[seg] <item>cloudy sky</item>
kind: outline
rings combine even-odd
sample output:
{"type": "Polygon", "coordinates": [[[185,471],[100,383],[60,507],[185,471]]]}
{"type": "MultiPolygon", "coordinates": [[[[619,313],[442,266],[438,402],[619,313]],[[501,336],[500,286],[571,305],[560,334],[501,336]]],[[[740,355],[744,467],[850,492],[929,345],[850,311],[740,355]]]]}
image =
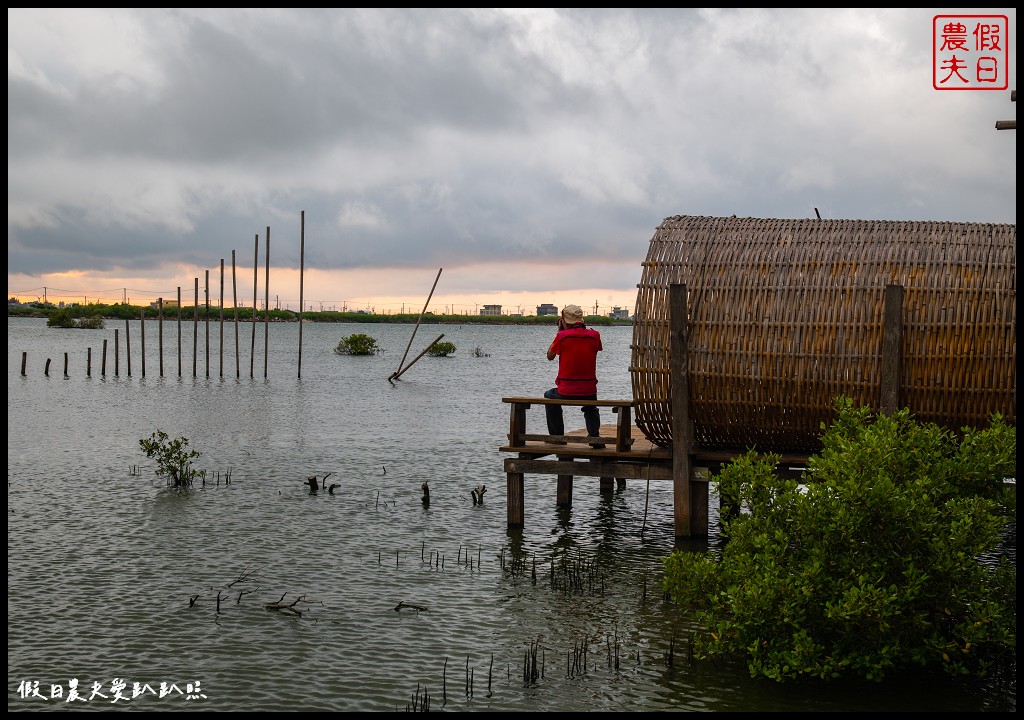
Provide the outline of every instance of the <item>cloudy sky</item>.
{"type": "Polygon", "coordinates": [[[268,228],[271,306],[320,309],[371,308],[378,312],[420,312],[436,280],[430,309],[466,312],[486,303],[532,315],[540,303],[633,308],[649,241],[664,218],[675,215],[743,216],[842,219],[923,220],[1016,223],[1016,130],[995,130],[995,121],[1016,119],[1013,73],[1007,90],[940,91],[933,88],[933,19],[936,14],[1008,16],[1008,73],[1016,72],[1015,9],[624,9],[8,9],[8,294],[23,299],[148,303],[159,297],[192,299],[196,277],[216,304],[225,265],[225,301],[252,306],[254,259],[263,304],[268,228]]]}

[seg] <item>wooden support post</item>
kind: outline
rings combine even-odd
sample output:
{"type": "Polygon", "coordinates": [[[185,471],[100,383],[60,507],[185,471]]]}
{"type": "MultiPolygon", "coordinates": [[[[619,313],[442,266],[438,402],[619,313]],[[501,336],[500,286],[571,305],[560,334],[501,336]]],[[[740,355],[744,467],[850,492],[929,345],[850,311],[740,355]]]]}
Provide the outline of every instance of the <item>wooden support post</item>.
{"type": "Polygon", "coordinates": [[[691,494],[691,476],[693,464],[691,453],[693,445],[691,420],[689,410],[688,364],[688,321],[687,292],[685,284],[671,284],[669,289],[671,410],[672,418],[672,459],[675,537],[680,538],[690,538],[699,534],[694,522],[693,498],[691,494]]]}
{"type": "Polygon", "coordinates": [[[510,405],[510,425],[508,438],[510,446],[519,446],[523,444],[522,436],[526,433],[526,410],[530,408],[530,404],[512,402],[510,405]]]}
{"type": "Polygon", "coordinates": [[[126,317],[125,322],[126,354],[127,376],[131,378],[131,364],[130,341],[130,326],[129,319],[126,317]]]}
{"type": "Polygon", "coordinates": [[[21,367],[21,375],[24,376],[26,375],[27,356],[27,352],[23,351],[21,367]]]}
{"type": "Polygon", "coordinates": [[[90,346],[87,350],[87,371],[86,376],[91,377],[92,348],[90,346]]]}
{"type": "MultiPolygon", "coordinates": [[[[572,506],[572,498],[574,477],[571,475],[558,474],[556,477],[556,506],[568,508],[572,506]]],[[[571,457],[567,458],[558,455],[558,460],[571,460],[571,457]]]]}
{"type": "Polygon", "coordinates": [[[115,377],[119,376],[119,340],[118,336],[119,332],[115,327],[114,334],[114,371],[115,377]]]}
{"type": "Polygon", "coordinates": [[[108,340],[104,337],[102,346],[101,369],[101,376],[105,377],[106,373],[106,369],[107,347],[108,340]]]}
{"type": "Polygon", "coordinates": [[[901,368],[902,340],[902,309],[904,289],[902,285],[889,285],[885,287],[883,318],[883,332],[881,354],[880,413],[891,415],[900,409],[900,399],[899,392],[901,368]]]}
{"type": "Polygon", "coordinates": [[[524,525],[524,473],[508,472],[507,477],[506,501],[507,507],[507,527],[511,529],[522,529],[524,525]]]}

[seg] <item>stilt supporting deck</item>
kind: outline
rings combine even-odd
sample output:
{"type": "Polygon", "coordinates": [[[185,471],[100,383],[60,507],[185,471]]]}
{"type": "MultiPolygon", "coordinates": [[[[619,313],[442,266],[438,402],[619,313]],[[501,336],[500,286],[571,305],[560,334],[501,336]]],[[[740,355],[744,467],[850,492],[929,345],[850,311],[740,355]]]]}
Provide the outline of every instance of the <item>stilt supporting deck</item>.
{"type": "Polygon", "coordinates": [[[507,472],[507,489],[506,493],[507,513],[507,526],[511,529],[520,529],[524,527],[524,473],[507,472]]]}
{"type": "Polygon", "coordinates": [[[671,406],[674,410],[672,414],[672,463],[675,537],[680,538],[707,537],[707,482],[692,482],[694,441],[690,407],[688,374],[687,297],[685,284],[672,284],[669,288],[671,406]]]}

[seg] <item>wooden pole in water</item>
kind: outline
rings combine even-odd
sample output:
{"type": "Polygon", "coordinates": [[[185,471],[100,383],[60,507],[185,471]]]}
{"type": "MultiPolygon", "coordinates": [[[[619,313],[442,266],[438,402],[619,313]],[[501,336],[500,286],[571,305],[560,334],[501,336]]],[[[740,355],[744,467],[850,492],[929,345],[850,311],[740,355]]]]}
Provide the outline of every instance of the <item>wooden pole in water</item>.
{"type": "Polygon", "coordinates": [[[240,359],[239,354],[240,350],[239,341],[238,310],[237,293],[236,262],[235,251],[233,248],[232,253],[232,278],[233,296],[234,318],[235,344],[236,370],[236,378],[240,378],[240,359]]]}
{"type": "Polygon", "coordinates": [[[21,375],[24,376],[26,375],[27,356],[27,352],[23,351],[21,367],[21,375]]]}
{"type": "Polygon", "coordinates": [[[87,350],[87,377],[91,377],[91,363],[92,349],[90,346],[87,350]]]}
{"type": "Polygon", "coordinates": [[[304,254],[304,210],[300,212],[300,296],[299,319],[298,363],[298,373],[297,377],[301,379],[302,346],[303,316],[304,307],[303,302],[304,254]]]}
{"type": "Polygon", "coordinates": [[[125,326],[126,331],[125,335],[126,339],[126,354],[127,376],[131,378],[131,363],[130,340],[130,329],[129,320],[127,317],[125,320],[126,328],[125,326]]]}
{"type": "Polygon", "coordinates": [[[140,310],[140,346],[141,354],[141,377],[145,379],[146,371],[146,366],[145,362],[146,358],[145,349],[145,312],[143,306],[140,310]]]}
{"type": "Polygon", "coordinates": [[[219,328],[219,376],[223,378],[224,352],[224,260],[222,257],[220,265],[220,296],[219,305],[220,309],[219,328]]]}
{"type": "Polygon", "coordinates": [[[164,373],[163,358],[163,299],[161,296],[158,300],[158,343],[159,365],[159,376],[163,377],[164,373]]]}
{"type": "Polygon", "coordinates": [[[51,359],[47,358],[45,365],[44,374],[48,377],[49,373],[49,369],[51,361],[51,359]]]}
{"type": "Polygon", "coordinates": [[[68,378],[68,354],[66,351],[64,354],[64,376],[68,378]]]}
{"type": "Polygon", "coordinates": [[[178,377],[180,378],[182,374],[182,328],[181,324],[182,316],[182,310],[181,303],[182,299],[181,294],[181,287],[177,285],[177,341],[178,377]]]}
{"type": "Polygon", "coordinates": [[[119,332],[115,327],[114,334],[114,357],[115,370],[114,372],[116,378],[119,374],[119,340],[118,336],[119,332]]]}
{"type": "Polygon", "coordinates": [[[693,426],[690,409],[688,366],[688,325],[687,290],[685,284],[670,284],[669,292],[671,409],[673,494],[674,498],[674,526],[676,538],[707,537],[707,482],[693,482],[693,449],[695,445],[693,426]]]}
{"type": "Polygon", "coordinates": [[[210,373],[210,342],[209,319],[210,313],[209,294],[209,270],[205,270],[205,284],[204,288],[205,298],[204,329],[205,327],[205,376],[209,379],[210,373]]]}
{"type": "Polygon", "coordinates": [[[432,345],[440,341],[445,335],[441,334],[421,352],[399,372],[394,375],[392,379],[397,379],[417,361],[425,354],[427,353],[432,345]]]}
{"type": "Polygon", "coordinates": [[[269,304],[269,255],[270,233],[270,226],[266,227],[266,239],[265,256],[266,260],[265,275],[265,302],[266,306],[264,322],[265,330],[264,355],[264,377],[266,380],[268,372],[269,350],[268,344],[269,340],[269,317],[270,313],[269,304]]]}
{"type": "Polygon", "coordinates": [[[250,378],[254,378],[255,340],[256,336],[257,308],[258,298],[257,294],[258,276],[258,233],[255,234],[254,249],[254,286],[252,317],[252,334],[250,364],[250,378]]]}
{"type": "Polygon", "coordinates": [[[102,348],[101,371],[101,376],[105,377],[106,371],[107,345],[108,340],[104,337],[102,348]]]}
{"type": "Polygon", "coordinates": [[[443,268],[440,267],[429,295],[417,321],[402,359],[396,372],[391,375],[389,380],[395,379],[404,372],[403,365],[408,353],[423,316],[428,306],[433,293],[438,281],[443,268]]]}
{"type": "Polygon", "coordinates": [[[194,296],[193,329],[193,378],[197,377],[198,345],[198,317],[199,295],[199,277],[194,278],[194,296]]]}

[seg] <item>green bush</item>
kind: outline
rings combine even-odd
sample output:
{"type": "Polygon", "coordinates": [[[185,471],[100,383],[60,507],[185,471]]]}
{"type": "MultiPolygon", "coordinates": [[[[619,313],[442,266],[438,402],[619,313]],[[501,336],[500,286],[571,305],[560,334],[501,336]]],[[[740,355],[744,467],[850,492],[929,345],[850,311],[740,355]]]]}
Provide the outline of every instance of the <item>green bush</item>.
{"type": "Polygon", "coordinates": [[[50,327],[71,328],[75,327],[75,321],[71,314],[70,310],[66,309],[61,309],[51,314],[47,321],[47,326],[50,327]]]}
{"type": "Polygon", "coordinates": [[[908,410],[876,416],[844,399],[837,401],[837,419],[823,436],[823,451],[810,458],[801,484],[775,475],[777,456],[748,453],[723,468],[717,479],[719,491],[734,511],[722,514],[723,547],[717,555],[676,550],[665,560],[664,587],[678,604],[693,610],[705,629],[693,639],[696,657],[744,657],[751,675],[778,680],[853,676],[879,681],[889,672],[918,667],[943,668],[952,675],[982,675],[997,662],[1015,660],[1016,568],[996,551],[1015,518],[1015,487],[1005,481],[1016,476],[1015,429],[996,414],[986,429],[963,429],[962,439],[936,425],[913,422],[908,410]]]}
{"type": "Polygon", "coordinates": [[[435,357],[442,357],[450,355],[456,351],[456,346],[452,343],[448,341],[438,341],[433,343],[428,350],[428,354],[435,357]]]}
{"type": "Polygon", "coordinates": [[[87,317],[76,320],[72,315],[70,310],[65,308],[52,313],[47,320],[47,325],[51,327],[95,329],[103,329],[104,325],[104,321],[102,317],[96,316],[87,317]]]}
{"type": "Polygon", "coordinates": [[[157,464],[156,475],[161,476],[166,476],[168,484],[175,488],[186,488],[191,486],[196,475],[205,476],[205,471],[198,471],[193,468],[192,461],[202,455],[199,451],[188,449],[189,439],[183,436],[171,441],[165,432],[158,430],[147,439],[140,439],[139,443],[147,457],[156,458],[157,464]]]}
{"type": "Polygon", "coordinates": [[[335,349],[335,353],[350,355],[367,355],[376,354],[380,352],[375,338],[365,334],[357,333],[346,337],[342,337],[335,349]]]}

